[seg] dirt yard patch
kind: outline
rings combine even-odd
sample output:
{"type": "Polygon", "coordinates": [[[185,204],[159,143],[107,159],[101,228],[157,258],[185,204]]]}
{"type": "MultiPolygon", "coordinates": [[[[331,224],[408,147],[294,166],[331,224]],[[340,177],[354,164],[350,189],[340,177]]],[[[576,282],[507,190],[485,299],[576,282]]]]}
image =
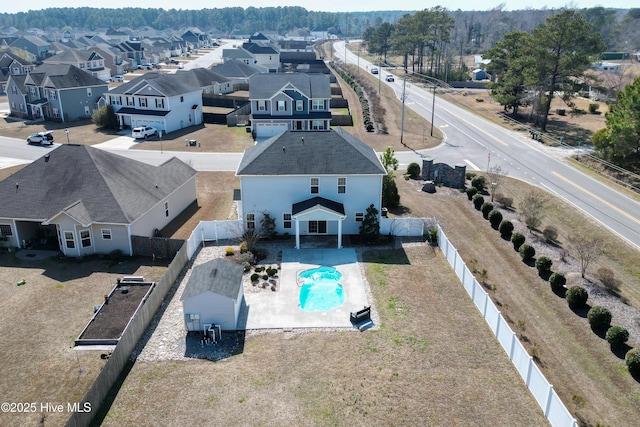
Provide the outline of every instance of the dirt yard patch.
{"type": "Polygon", "coordinates": [[[81,261],[53,258],[40,261],[19,259],[13,254],[2,252],[0,258],[0,358],[0,393],[6,402],[37,402],[36,413],[4,413],[0,415],[0,423],[4,426],[42,425],[51,426],[63,425],[70,413],[66,412],[67,402],[79,402],[105,363],[100,357],[100,351],[73,351],[74,341],[93,315],[93,306],[103,303],[103,296],[113,288],[116,278],[126,275],[143,275],[146,279],[158,280],[166,268],[161,263],[148,264],[142,259],[131,259],[116,263],[98,258],[81,261]],[[48,413],[40,410],[40,403],[64,404],[65,411],[61,413],[48,413]],[[23,279],[26,283],[20,286],[16,284],[23,279]]]}
{"type": "Polygon", "coordinates": [[[153,137],[141,144],[136,144],[134,148],[141,150],[156,150],[202,152],[241,152],[255,144],[250,133],[247,133],[244,126],[238,127],[229,127],[225,125],[219,125],[203,124],[205,125],[191,127],[176,131],[163,135],[161,139],[157,137],[153,137]],[[198,145],[192,146],[188,144],[187,140],[196,140],[198,145]]]}
{"type": "Polygon", "coordinates": [[[65,129],[69,130],[69,142],[75,144],[89,144],[91,145],[111,140],[119,135],[114,131],[105,131],[97,129],[95,125],[90,120],[78,121],[67,123],[45,122],[33,123],[7,117],[5,118],[0,118],[0,135],[25,140],[28,136],[41,131],[53,131],[56,143],[67,143],[67,136],[65,129]]]}

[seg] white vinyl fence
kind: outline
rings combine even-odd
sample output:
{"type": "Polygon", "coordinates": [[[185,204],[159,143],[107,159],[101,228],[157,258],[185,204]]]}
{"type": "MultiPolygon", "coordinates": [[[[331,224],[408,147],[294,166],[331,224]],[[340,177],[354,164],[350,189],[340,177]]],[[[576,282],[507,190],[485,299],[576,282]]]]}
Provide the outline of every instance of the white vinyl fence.
{"type": "Polygon", "coordinates": [[[448,240],[444,232],[438,224],[439,237],[438,244],[476,306],[480,311],[493,332],[543,411],[545,416],[553,427],[577,427],[577,423],[558,396],[553,387],[546,379],[502,315],[498,310],[486,292],[467,267],[455,248],[448,240]]]}
{"type": "Polygon", "coordinates": [[[201,221],[194,230],[187,241],[187,248],[189,259],[192,259],[194,254],[203,242],[240,238],[244,232],[243,223],[241,220],[222,220],[220,221],[201,221]]]}

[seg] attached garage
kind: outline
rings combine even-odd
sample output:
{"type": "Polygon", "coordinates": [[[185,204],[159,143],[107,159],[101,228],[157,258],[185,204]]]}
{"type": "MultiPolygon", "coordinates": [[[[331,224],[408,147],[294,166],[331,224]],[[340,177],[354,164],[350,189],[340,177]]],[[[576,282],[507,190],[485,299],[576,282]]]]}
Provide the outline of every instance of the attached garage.
{"type": "Polygon", "coordinates": [[[256,137],[264,137],[266,138],[278,135],[288,130],[288,123],[255,123],[255,129],[256,137]]]}

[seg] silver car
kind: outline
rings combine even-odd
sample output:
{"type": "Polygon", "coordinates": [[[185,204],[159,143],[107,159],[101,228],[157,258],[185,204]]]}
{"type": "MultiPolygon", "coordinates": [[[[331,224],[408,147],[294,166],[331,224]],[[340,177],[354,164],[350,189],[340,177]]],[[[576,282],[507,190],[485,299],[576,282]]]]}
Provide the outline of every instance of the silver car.
{"type": "Polygon", "coordinates": [[[47,131],[43,132],[39,132],[29,136],[26,140],[28,144],[32,144],[51,145],[53,144],[55,140],[52,131],[47,131]]]}

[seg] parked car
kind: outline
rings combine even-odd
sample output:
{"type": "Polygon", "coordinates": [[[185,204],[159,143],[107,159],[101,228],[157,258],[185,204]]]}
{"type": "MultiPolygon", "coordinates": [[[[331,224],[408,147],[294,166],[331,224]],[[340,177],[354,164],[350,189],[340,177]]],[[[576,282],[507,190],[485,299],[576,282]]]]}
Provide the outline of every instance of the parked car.
{"type": "Polygon", "coordinates": [[[115,75],[111,77],[111,81],[114,82],[123,82],[124,80],[124,79],[123,75],[115,75]]]}
{"type": "Polygon", "coordinates": [[[132,137],[136,139],[146,139],[147,137],[156,135],[158,132],[156,129],[148,126],[139,126],[141,127],[136,127],[132,129],[132,137]]]}
{"type": "Polygon", "coordinates": [[[373,74],[377,74],[379,73],[379,69],[376,67],[372,67],[371,69],[371,73],[373,74]]]}
{"type": "Polygon", "coordinates": [[[393,82],[395,80],[393,75],[391,74],[387,74],[385,78],[386,81],[389,82],[393,82]]]}
{"type": "Polygon", "coordinates": [[[175,59],[171,59],[169,62],[172,64],[175,64],[176,65],[180,63],[179,61],[175,59]]]}
{"type": "Polygon", "coordinates": [[[177,66],[178,69],[184,69],[184,64],[180,63],[178,63],[177,66]]]}
{"type": "Polygon", "coordinates": [[[142,70],[149,70],[153,69],[153,65],[151,64],[139,64],[137,67],[137,69],[142,70]]]}
{"type": "Polygon", "coordinates": [[[28,144],[37,144],[46,145],[44,144],[52,145],[55,140],[53,135],[51,131],[47,131],[41,132],[28,136],[26,140],[28,144]]]}

